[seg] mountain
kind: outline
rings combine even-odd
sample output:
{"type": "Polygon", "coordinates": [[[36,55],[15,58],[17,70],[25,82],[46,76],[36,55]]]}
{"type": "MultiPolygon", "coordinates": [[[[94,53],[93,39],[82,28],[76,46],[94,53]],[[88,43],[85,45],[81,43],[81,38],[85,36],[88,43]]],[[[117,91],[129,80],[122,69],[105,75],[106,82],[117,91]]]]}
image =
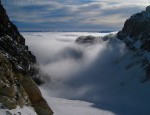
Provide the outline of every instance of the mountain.
{"type": "Polygon", "coordinates": [[[140,13],[138,13],[133,15],[128,19],[126,21],[122,30],[118,32],[117,37],[117,38],[121,40],[127,45],[129,49],[134,50],[139,55],[142,57],[143,57],[143,69],[147,70],[146,71],[146,77],[144,81],[142,82],[145,82],[149,80],[150,78],[150,6],[147,6],[145,11],[143,11],[140,13]]]}
{"type": "Polygon", "coordinates": [[[37,77],[38,77],[40,73],[38,67],[36,67],[37,63],[36,61],[36,57],[32,54],[32,52],[28,50],[28,46],[25,45],[25,39],[19,32],[17,28],[9,19],[6,12],[1,3],[0,4],[0,72],[0,101],[1,105],[0,108],[5,109],[15,109],[18,105],[22,108],[25,106],[32,106],[35,110],[38,115],[52,115],[53,113],[52,111],[43,97],[38,87],[33,80],[38,81],[37,77]]]}

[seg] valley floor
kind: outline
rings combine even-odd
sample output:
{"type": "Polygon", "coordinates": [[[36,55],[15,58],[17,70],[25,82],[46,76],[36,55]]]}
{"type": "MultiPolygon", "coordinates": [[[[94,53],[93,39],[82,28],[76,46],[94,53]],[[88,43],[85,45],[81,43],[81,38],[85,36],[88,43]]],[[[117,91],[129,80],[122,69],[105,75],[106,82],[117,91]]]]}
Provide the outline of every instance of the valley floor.
{"type": "Polygon", "coordinates": [[[96,108],[93,107],[94,104],[92,103],[87,102],[83,101],[75,100],[71,100],[60,98],[51,97],[48,91],[41,87],[40,88],[42,93],[44,98],[45,98],[49,105],[52,109],[54,111],[54,115],[115,115],[114,113],[104,110],[103,110],[96,108]]]}

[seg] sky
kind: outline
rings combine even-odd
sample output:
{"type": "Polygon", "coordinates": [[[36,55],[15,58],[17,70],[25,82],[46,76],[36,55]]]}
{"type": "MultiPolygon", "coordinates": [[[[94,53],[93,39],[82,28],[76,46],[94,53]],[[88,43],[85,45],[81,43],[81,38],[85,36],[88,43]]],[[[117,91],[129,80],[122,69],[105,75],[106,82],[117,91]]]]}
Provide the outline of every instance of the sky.
{"type": "Polygon", "coordinates": [[[146,6],[150,5],[150,4],[149,0],[2,0],[2,4],[3,4],[12,22],[16,24],[18,27],[20,31],[110,31],[119,30],[122,28],[125,21],[128,18],[133,14],[145,10],[146,6]]]}

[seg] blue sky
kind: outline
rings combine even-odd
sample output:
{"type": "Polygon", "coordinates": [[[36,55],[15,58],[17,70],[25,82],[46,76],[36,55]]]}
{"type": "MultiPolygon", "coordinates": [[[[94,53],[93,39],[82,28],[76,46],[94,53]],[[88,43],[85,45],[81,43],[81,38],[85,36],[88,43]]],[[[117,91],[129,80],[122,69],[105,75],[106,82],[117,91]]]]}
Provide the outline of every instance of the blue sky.
{"type": "Polygon", "coordinates": [[[3,4],[6,9],[9,16],[12,21],[18,26],[20,30],[25,31],[92,31],[119,30],[121,29],[123,25],[125,20],[131,16],[132,14],[145,10],[145,7],[150,4],[149,0],[3,0],[3,4]]]}

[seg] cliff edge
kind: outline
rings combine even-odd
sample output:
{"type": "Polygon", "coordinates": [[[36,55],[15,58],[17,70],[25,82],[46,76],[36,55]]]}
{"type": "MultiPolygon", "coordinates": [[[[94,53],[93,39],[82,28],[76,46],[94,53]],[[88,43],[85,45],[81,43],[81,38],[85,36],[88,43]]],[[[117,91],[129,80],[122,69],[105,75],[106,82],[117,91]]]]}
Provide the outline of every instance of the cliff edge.
{"type": "Polygon", "coordinates": [[[38,74],[38,70],[36,66],[36,57],[28,50],[28,46],[25,45],[25,39],[19,32],[17,28],[9,19],[6,12],[1,3],[0,4],[0,72],[0,97],[1,109],[14,109],[18,106],[22,107],[27,106],[32,106],[35,110],[38,115],[52,115],[53,113],[52,111],[43,97],[38,87],[33,80],[38,74]]]}
{"type": "Polygon", "coordinates": [[[134,50],[139,55],[143,58],[143,66],[142,66],[146,71],[146,78],[142,81],[144,82],[148,81],[150,78],[150,6],[147,6],[145,11],[143,11],[140,13],[135,14],[133,15],[128,19],[126,21],[122,30],[118,32],[117,37],[117,38],[121,40],[127,45],[129,49],[134,50]]]}

